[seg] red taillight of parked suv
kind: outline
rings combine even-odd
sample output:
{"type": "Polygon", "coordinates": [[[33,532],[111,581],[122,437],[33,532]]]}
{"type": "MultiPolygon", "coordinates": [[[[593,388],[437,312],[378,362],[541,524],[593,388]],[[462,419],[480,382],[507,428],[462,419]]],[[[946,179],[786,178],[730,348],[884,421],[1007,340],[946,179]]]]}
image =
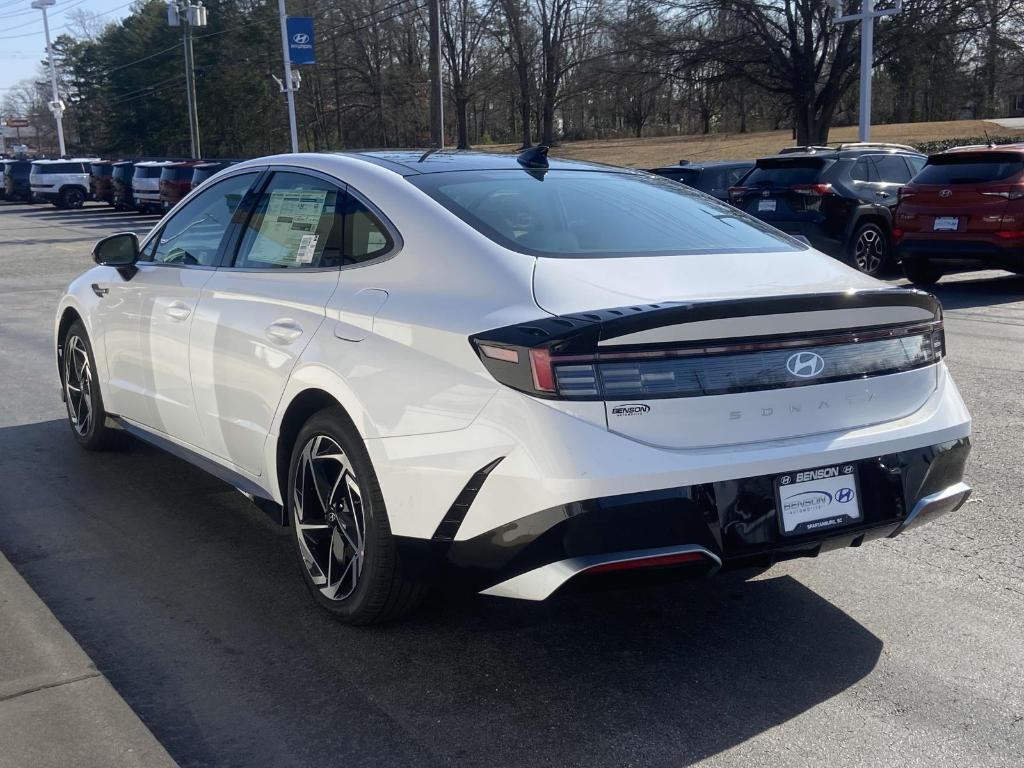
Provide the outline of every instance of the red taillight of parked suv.
{"type": "Polygon", "coordinates": [[[168,210],[173,207],[192,190],[192,179],[195,166],[199,164],[199,161],[187,161],[167,165],[161,171],[159,183],[159,195],[161,204],[164,210],[168,210]]]}
{"type": "Polygon", "coordinates": [[[898,257],[908,278],[919,283],[933,283],[947,270],[954,267],[999,268],[1024,273],[1024,143],[992,147],[961,148],[930,156],[924,169],[900,190],[893,231],[898,257]]]}

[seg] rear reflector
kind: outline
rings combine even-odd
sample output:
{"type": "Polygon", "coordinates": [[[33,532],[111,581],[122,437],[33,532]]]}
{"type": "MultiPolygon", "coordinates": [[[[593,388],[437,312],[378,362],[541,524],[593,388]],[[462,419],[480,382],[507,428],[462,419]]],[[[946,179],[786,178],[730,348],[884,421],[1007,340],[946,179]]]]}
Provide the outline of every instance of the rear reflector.
{"type": "Polygon", "coordinates": [[[1000,230],[995,233],[997,237],[1008,240],[1015,239],[1024,239],[1024,230],[1000,230]]]}
{"type": "Polygon", "coordinates": [[[519,363],[519,354],[517,349],[485,344],[480,344],[479,348],[482,354],[491,359],[514,363],[519,363]]]}
{"type": "Polygon", "coordinates": [[[593,574],[662,567],[668,567],[691,563],[706,562],[704,555],[694,552],[681,553],[610,562],[596,565],[586,569],[584,573],[593,574]]]}

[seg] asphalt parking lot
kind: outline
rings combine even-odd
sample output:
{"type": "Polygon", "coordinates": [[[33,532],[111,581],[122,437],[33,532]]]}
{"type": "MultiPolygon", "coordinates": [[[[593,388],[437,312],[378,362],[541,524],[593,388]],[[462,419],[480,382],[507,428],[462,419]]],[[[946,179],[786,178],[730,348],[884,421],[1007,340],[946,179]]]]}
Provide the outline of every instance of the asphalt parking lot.
{"type": "Polygon", "coordinates": [[[231,488],[170,456],[136,443],[115,454],[85,454],[68,435],[51,352],[53,311],[65,283],[88,266],[92,241],[119,230],[145,231],[157,220],[90,205],[75,211],[0,202],[0,549],[181,766],[401,765],[518,766],[949,766],[1018,768],[1024,764],[1024,463],[1024,278],[986,271],[945,280],[936,290],[945,305],[949,363],[974,416],[974,451],[967,473],[975,495],[962,511],[896,539],[780,566],[749,583],[713,580],[624,592],[562,595],[540,605],[473,596],[439,601],[405,624],[367,629],[341,627],[313,604],[305,593],[287,536],[231,488]]]}

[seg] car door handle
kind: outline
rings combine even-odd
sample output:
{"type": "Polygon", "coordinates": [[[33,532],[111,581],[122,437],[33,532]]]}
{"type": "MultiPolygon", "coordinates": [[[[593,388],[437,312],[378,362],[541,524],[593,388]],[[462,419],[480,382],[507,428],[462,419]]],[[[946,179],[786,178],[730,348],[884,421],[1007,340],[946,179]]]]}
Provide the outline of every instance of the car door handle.
{"type": "Polygon", "coordinates": [[[287,319],[283,319],[275,322],[266,328],[265,335],[273,342],[279,344],[289,344],[297,339],[303,334],[303,327],[293,320],[287,319]]]}
{"type": "Polygon", "coordinates": [[[165,308],[165,314],[177,321],[184,321],[189,317],[192,311],[190,307],[183,302],[179,301],[174,301],[165,308]]]}

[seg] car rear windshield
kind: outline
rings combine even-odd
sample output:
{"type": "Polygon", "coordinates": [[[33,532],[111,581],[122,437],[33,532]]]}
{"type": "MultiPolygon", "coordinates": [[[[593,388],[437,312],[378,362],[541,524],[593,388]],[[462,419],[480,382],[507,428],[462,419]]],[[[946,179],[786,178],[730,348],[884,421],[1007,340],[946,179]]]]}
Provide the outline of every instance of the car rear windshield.
{"type": "Polygon", "coordinates": [[[73,174],[86,172],[83,163],[48,163],[35,165],[36,173],[45,175],[56,174],[73,174]]]}
{"type": "Polygon", "coordinates": [[[432,173],[408,178],[410,182],[494,242],[513,250],[541,257],[579,258],[802,250],[805,246],[731,206],[707,198],[671,180],[646,175],[595,171],[558,170],[542,171],[509,170],[432,173]]]}
{"type": "Polygon", "coordinates": [[[826,166],[826,161],[819,158],[786,158],[758,160],[754,169],[743,181],[743,186],[761,186],[788,187],[793,185],[814,183],[821,172],[826,166]]]}
{"type": "Polygon", "coordinates": [[[159,178],[161,176],[162,166],[136,166],[134,175],[138,178],[147,179],[159,178]]]}
{"type": "Polygon", "coordinates": [[[192,167],[166,167],[161,170],[160,179],[162,180],[178,182],[191,181],[193,173],[192,167]]]}
{"type": "Polygon", "coordinates": [[[132,178],[134,170],[133,165],[124,165],[122,166],[117,166],[113,168],[112,177],[116,179],[125,180],[132,178]]]}
{"type": "Polygon", "coordinates": [[[108,164],[93,164],[91,167],[91,174],[100,177],[106,177],[111,176],[113,168],[108,164]]]}
{"type": "Polygon", "coordinates": [[[914,183],[943,185],[952,184],[973,184],[989,182],[1002,181],[1024,172],[1024,159],[1018,153],[960,153],[930,157],[922,171],[913,178],[914,183]]]}

